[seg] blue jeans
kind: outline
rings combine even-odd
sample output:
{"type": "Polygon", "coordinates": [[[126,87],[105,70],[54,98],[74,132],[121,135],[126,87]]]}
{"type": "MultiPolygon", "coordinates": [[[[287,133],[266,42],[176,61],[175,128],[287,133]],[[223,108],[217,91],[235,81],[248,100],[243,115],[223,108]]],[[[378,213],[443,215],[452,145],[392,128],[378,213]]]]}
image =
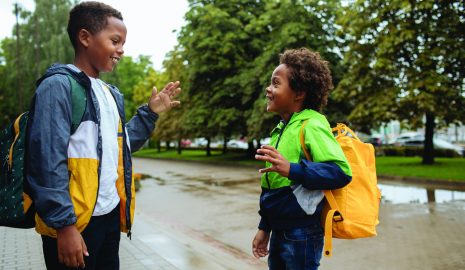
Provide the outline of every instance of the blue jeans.
{"type": "Polygon", "coordinates": [[[269,269],[272,270],[315,270],[319,268],[323,247],[323,228],[318,224],[305,227],[281,231],[273,231],[271,236],[268,261],[269,269]]]}

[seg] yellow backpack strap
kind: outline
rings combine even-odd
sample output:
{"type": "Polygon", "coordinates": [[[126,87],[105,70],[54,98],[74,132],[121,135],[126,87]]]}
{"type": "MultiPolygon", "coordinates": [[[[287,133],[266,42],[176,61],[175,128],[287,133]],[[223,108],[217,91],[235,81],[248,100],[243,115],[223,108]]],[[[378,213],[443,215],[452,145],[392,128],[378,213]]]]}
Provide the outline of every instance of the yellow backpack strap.
{"type": "Polygon", "coordinates": [[[309,120],[305,120],[302,124],[299,134],[301,147],[304,152],[305,156],[307,160],[312,161],[311,156],[308,150],[305,146],[305,138],[304,129],[308,121],[309,120]]]}
{"type": "MultiPolygon", "coordinates": [[[[327,214],[324,221],[324,246],[323,250],[324,255],[328,257],[332,256],[332,222],[339,222],[343,220],[343,218],[339,210],[337,203],[331,190],[323,190],[324,195],[330,207],[330,209],[327,214]]],[[[301,147],[304,152],[305,156],[307,160],[312,161],[311,156],[308,150],[305,145],[305,138],[304,129],[306,125],[308,120],[305,120],[302,124],[299,134],[301,147]]],[[[342,124],[338,124],[336,128],[333,128],[332,132],[338,132],[338,136],[346,134],[349,130],[353,133],[349,128],[342,124]]],[[[357,135],[353,134],[355,137],[357,135]]]]}
{"type": "Polygon", "coordinates": [[[354,139],[361,141],[360,140],[356,134],[348,127],[344,124],[342,123],[338,123],[336,127],[332,129],[332,133],[336,132],[339,134],[335,137],[346,136],[348,132],[354,139]]]}
{"type": "Polygon", "coordinates": [[[10,170],[12,169],[13,153],[13,149],[15,144],[19,137],[20,133],[20,128],[19,124],[21,119],[25,113],[22,113],[21,115],[16,118],[14,123],[13,126],[15,134],[15,136],[14,140],[11,145],[9,152],[8,161],[8,170],[10,170]]]}

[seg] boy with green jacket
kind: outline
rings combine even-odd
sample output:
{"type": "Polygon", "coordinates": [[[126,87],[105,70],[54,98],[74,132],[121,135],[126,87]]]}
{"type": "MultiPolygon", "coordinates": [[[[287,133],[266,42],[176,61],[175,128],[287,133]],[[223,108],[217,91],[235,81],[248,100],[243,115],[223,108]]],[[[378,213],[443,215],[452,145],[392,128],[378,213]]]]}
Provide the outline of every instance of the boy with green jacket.
{"type": "Polygon", "coordinates": [[[253,255],[258,258],[268,255],[269,269],[306,269],[318,269],[323,247],[323,230],[320,222],[324,196],[322,190],[342,188],[351,181],[352,172],[341,148],[333,136],[329,123],[320,112],[327,101],[329,91],[332,87],[332,81],[328,63],[322,59],[319,54],[304,48],[295,50],[287,50],[280,56],[280,64],[273,72],[270,85],[266,89],[267,111],[279,114],[282,120],[271,133],[270,145],[266,145],[257,151],[256,159],[266,161],[266,168],[259,170],[263,174],[261,178],[262,193],[260,197],[260,210],[261,220],[258,227],[258,231],[253,241],[253,255]],[[302,124],[307,121],[304,131],[305,137],[305,146],[310,151],[313,161],[306,160],[299,140],[299,134],[302,124]]]}

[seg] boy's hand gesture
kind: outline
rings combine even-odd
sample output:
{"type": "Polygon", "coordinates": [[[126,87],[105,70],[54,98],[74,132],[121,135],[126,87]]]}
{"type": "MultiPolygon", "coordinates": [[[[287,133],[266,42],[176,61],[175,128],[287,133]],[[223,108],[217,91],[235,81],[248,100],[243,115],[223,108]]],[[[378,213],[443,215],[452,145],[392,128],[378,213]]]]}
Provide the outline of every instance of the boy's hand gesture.
{"type": "Polygon", "coordinates": [[[58,258],[59,262],[64,264],[68,267],[73,268],[85,268],[84,256],[89,256],[86,245],[81,235],[77,229],[74,225],[69,225],[57,230],[57,242],[58,258]]]}
{"type": "Polygon", "coordinates": [[[159,93],[156,88],[157,87],[153,87],[152,94],[148,103],[150,109],[154,112],[158,114],[162,112],[169,111],[173,107],[180,106],[180,101],[173,101],[172,99],[180,93],[182,89],[178,88],[181,82],[177,81],[175,82],[171,82],[166,85],[159,93]]]}
{"type": "Polygon", "coordinates": [[[266,232],[262,230],[259,230],[256,235],[254,239],[253,238],[252,247],[253,254],[258,260],[258,258],[267,256],[269,252],[268,251],[268,244],[270,237],[270,233],[266,232]]]}
{"type": "Polygon", "coordinates": [[[274,147],[267,145],[263,145],[261,148],[257,150],[257,155],[255,155],[255,159],[270,162],[273,166],[266,168],[258,170],[260,173],[271,172],[276,172],[285,177],[289,177],[290,167],[290,162],[283,157],[274,147]]]}

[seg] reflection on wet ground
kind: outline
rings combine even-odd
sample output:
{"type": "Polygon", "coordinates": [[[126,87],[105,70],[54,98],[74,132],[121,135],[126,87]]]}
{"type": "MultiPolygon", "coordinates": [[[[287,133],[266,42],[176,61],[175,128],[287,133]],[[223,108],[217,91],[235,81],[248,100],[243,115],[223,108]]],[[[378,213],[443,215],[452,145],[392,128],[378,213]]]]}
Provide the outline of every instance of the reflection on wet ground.
{"type": "MultiPolygon", "coordinates": [[[[465,261],[465,211],[465,192],[447,190],[437,186],[410,186],[400,183],[381,181],[379,186],[383,195],[377,237],[373,238],[352,240],[334,240],[334,258],[323,259],[321,269],[340,269],[343,264],[345,270],[374,269],[418,270],[433,269],[464,269],[465,261]]],[[[137,209],[159,221],[183,226],[188,233],[184,236],[188,238],[197,233],[208,237],[200,237],[208,244],[227,251],[236,257],[253,259],[250,251],[251,241],[257,229],[258,217],[258,199],[260,192],[259,175],[255,169],[242,168],[214,167],[196,164],[162,161],[153,161],[136,159],[135,168],[140,172],[149,174],[150,178],[142,181],[142,187],[137,196],[137,209]]],[[[196,265],[201,265],[193,253],[184,258],[187,263],[197,261],[196,265]]],[[[250,267],[240,269],[267,269],[262,266],[257,267],[249,263],[250,267]]],[[[166,244],[151,240],[162,248],[166,244]]]]}
{"type": "Polygon", "coordinates": [[[383,182],[378,185],[381,191],[382,195],[382,203],[433,203],[431,202],[441,203],[457,201],[461,201],[465,200],[465,191],[459,191],[439,189],[435,189],[432,187],[420,187],[397,183],[393,183],[383,182]]]}
{"type": "MultiPolygon", "coordinates": [[[[436,188],[432,185],[424,187],[403,183],[398,183],[390,181],[381,181],[378,185],[382,194],[382,203],[429,203],[433,202],[440,203],[463,200],[465,200],[465,191],[436,188]]],[[[194,177],[179,173],[168,171],[167,173],[171,178],[168,182],[167,180],[157,176],[146,175],[147,178],[153,179],[160,185],[164,185],[168,184],[175,185],[182,182],[183,187],[182,190],[193,192],[203,190],[203,191],[208,190],[208,186],[215,186],[243,188],[249,184],[257,185],[258,182],[257,178],[235,180],[229,179],[214,178],[210,176],[200,176],[194,177]]]]}

